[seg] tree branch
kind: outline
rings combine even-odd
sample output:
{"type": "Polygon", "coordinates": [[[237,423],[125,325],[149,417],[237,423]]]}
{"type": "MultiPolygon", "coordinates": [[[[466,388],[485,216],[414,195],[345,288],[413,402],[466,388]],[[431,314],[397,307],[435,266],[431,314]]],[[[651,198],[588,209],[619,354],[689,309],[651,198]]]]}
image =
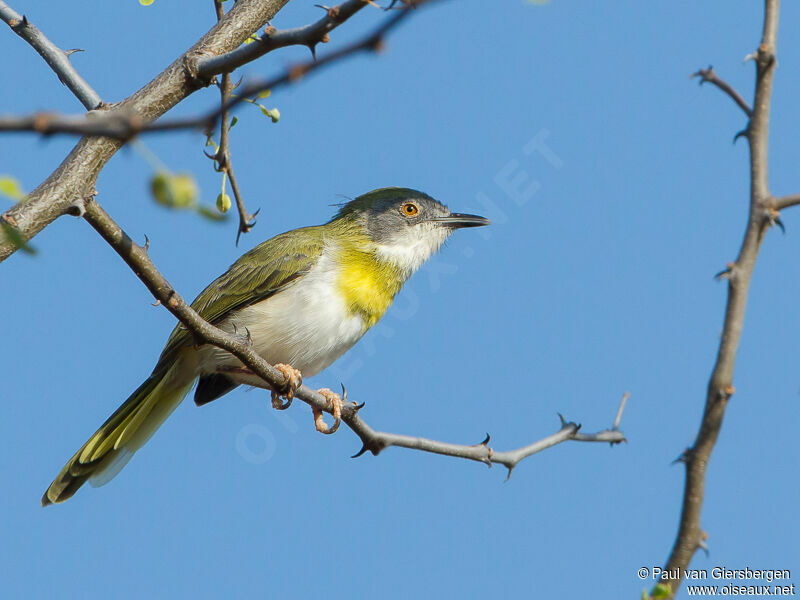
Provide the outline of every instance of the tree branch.
{"type": "MultiPolygon", "coordinates": [[[[249,232],[256,224],[255,217],[258,212],[252,214],[248,213],[240,192],[237,180],[234,173],[230,149],[229,137],[230,123],[228,109],[223,109],[220,120],[220,143],[214,155],[210,156],[215,162],[216,169],[229,179],[236,203],[239,221],[236,239],[236,247],[238,245],[241,235],[249,232]]],[[[234,86],[229,72],[224,72],[221,77],[220,87],[220,102],[222,107],[226,106],[231,96],[234,86]]],[[[218,21],[224,17],[224,8],[221,2],[213,0],[216,14],[218,21]]]]}
{"type": "MultiPolygon", "coordinates": [[[[43,135],[64,134],[104,137],[125,141],[140,133],[168,132],[187,129],[213,129],[223,112],[231,110],[253,96],[267,90],[272,90],[296,82],[309,73],[322,69],[336,62],[362,52],[380,50],[385,36],[409,16],[422,2],[399,10],[380,26],[360,40],[343,47],[318,60],[314,59],[291,66],[278,75],[270,79],[253,80],[237,88],[237,94],[226,103],[200,116],[163,120],[152,122],[141,118],[138,114],[121,110],[94,115],[89,119],[83,117],[65,116],[43,113],[18,117],[0,117],[0,131],[36,132],[43,135]]],[[[426,5],[436,0],[427,0],[426,5]]]]}
{"type": "Polygon", "coordinates": [[[661,582],[670,586],[671,598],[675,595],[694,553],[701,547],[706,536],[700,524],[707,467],[721,427],[729,398],[734,393],[733,380],[736,356],[743,326],[750,281],[765,232],[775,220],[768,183],[768,145],[770,105],[776,59],[776,45],[779,11],[779,0],[765,0],[765,16],[761,42],[754,56],[756,64],[756,78],[755,95],[750,123],[747,130],[750,152],[750,206],[745,234],[736,262],[730,265],[727,273],[728,293],[724,325],[716,361],[709,381],[704,412],[694,445],[685,451],[681,459],[686,468],[686,479],[678,534],[665,569],[670,576],[661,582]]]}
{"type": "Polygon", "coordinates": [[[69,55],[79,50],[64,51],[54,44],[23,16],[20,15],[4,2],[0,0],[0,19],[7,23],[13,31],[32,46],[42,57],[56,74],[61,82],[69,88],[87,110],[92,110],[101,106],[102,102],[99,95],[92,88],[78,73],[69,60],[69,55]]]}
{"type": "Polygon", "coordinates": [[[800,204],[800,194],[794,194],[773,199],[773,205],[775,209],[779,211],[800,204]]]}
{"type": "MultiPolygon", "coordinates": [[[[263,379],[270,388],[281,389],[287,382],[285,376],[259,356],[253,349],[249,336],[232,335],[210,324],[188,305],[157,269],[147,254],[147,248],[134,243],[95,200],[86,201],[84,217],[89,223],[123,259],[159,302],[169,310],[194,336],[197,343],[210,343],[233,354],[247,367],[263,379]]],[[[342,421],[358,435],[362,442],[362,448],[354,457],[360,456],[369,451],[375,456],[390,445],[482,462],[489,465],[496,463],[507,467],[510,475],[514,467],[525,458],[568,440],[588,442],[607,442],[613,445],[625,441],[624,435],[617,429],[627,395],[623,397],[613,428],[593,434],[579,434],[580,425],[561,419],[562,425],[558,432],[522,448],[505,452],[497,452],[488,447],[489,435],[482,443],[472,446],[452,444],[423,438],[376,431],[360,418],[359,411],[363,406],[346,400],[346,392],[342,410],[342,421]]],[[[313,408],[332,413],[328,399],[302,384],[293,395],[313,408]]]]}
{"type": "MultiPolygon", "coordinates": [[[[143,123],[151,122],[198,89],[197,81],[188,67],[197,56],[214,55],[231,51],[241,45],[247,37],[275,16],[288,0],[239,0],[218,24],[149,83],[121,103],[89,114],[87,121],[94,121],[93,117],[101,117],[108,110],[127,116],[134,115],[143,123]]],[[[13,227],[22,239],[28,241],[54,220],[75,208],[74,213],[81,214],[84,201],[94,193],[94,185],[100,171],[122,145],[121,141],[104,137],[84,137],[50,176],[28,195],[26,201],[15,205],[3,214],[2,218],[13,227]]],[[[19,246],[3,234],[0,238],[0,263],[15,252],[19,246]]]]}
{"type": "Polygon", "coordinates": [[[209,78],[215,75],[232,71],[265,55],[274,50],[293,45],[303,45],[308,47],[314,55],[317,43],[327,43],[328,33],[343,23],[368,4],[367,0],[348,0],[332,8],[320,7],[326,10],[326,16],[315,23],[303,27],[283,30],[267,27],[264,34],[252,43],[242,46],[231,52],[218,56],[206,57],[198,60],[196,67],[198,77],[209,78]]]}
{"type": "Polygon", "coordinates": [[[725,81],[718,77],[711,66],[706,69],[701,69],[691,75],[692,78],[699,77],[699,81],[700,85],[707,82],[711,83],[717,87],[725,93],[745,112],[748,117],[752,117],[752,109],[737,91],[725,81]]]}

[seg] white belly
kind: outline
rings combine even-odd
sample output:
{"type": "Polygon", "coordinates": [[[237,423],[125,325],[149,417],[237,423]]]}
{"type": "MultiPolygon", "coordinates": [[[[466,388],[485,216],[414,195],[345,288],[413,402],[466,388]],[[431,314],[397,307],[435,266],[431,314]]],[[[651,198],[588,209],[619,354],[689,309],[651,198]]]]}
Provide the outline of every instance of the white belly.
{"type": "MultiPolygon", "coordinates": [[[[283,363],[298,369],[306,377],[315,375],[331,364],[361,338],[365,331],[363,319],[357,315],[350,315],[336,291],[335,275],[331,259],[323,255],[309,273],[270,298],[237,311],[220,323],[219,327],[229,332],[244,336],[249,330],[254,349],[270,364],[283,363]]],[[[210,373],[222,366],[240,366],[240,362],[230,354],[217,348],[206,346],[200,350],[200,373],[210,373]]],[[[245,377],[239,383],[249,383],[245,377]]]]}

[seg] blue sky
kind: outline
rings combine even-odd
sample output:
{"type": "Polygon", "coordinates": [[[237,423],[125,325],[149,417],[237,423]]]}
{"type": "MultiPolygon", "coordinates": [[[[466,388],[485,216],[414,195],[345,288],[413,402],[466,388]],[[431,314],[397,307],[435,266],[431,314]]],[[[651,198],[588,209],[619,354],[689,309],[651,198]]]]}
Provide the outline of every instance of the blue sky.
{"type": "MultiPolygon", "coordinates": [[[[134,151],[119,152],[98,179],[98,199],[135,240],[149,236],[151,257],[182,294],[190,299],[246,249],[279,232],[327,220],[341,198],[392,184],[422,189],[459,211],[485,213],[494,227],[460,232],[409,283],[383,321],[338,363],[309,382],[319,387],[345,383],[352,399],[368,402],[363,417],[375,428],[473,444],[490,431],[496,449],[516,448],[557,430],[557,411],[593,431],[609,426],[623,391],[632,395],[622,422],[628,445],[564,444],[523,462],[505,484],[505,469],[396,449],[351,461],[360,443],[346,428],[331,437],[316,434],[307,406],[276,414],[263,391],[237,391],[201,409],[186,401],[111,485],[84,489],[66,504],[43,510],[38,499],[62,464],[149,373],[174,321],[87,223],[64,216],[35,239],[36,257],[17,254],[0,266],[4,379],[0,463],[6,484],[0,502],[0,554],[7,597],[240,597],[306,598],[323,593],[336,597],[586,597],[639,597],[638,567],[662,565],[674,540],[683,485],[682,467],[669,465],[694,438],[719,337],[726,290],[711,277],[736,255],[747,215],[747,149],[730,141],[746,122],[738,108],[714,88],[697,86],[688,75],[709,64],[750,99],[754,67],[741,61],[759,42],[761,2],[553,2],[539,7],[517,0],[488,4],[471,1],[443,3],[418,14],[391,37],[386,53],[353,59],[265,100],[283,115],[276,125],[244,106],[232,138],[237,176],[250,208],[261,208],[257,227],[234,248],[235,222],[219,225],[156,206],[148,196],[149,165],[134,151]],[[533,139],[545,143],[548,152],[527,151],[533,139]],[[526,193],[508,192],[515,176],[526,193]]],[[[770,231],[755,274],[730,407],[709,471],[703,520],[711,555],[697,554],[692,566],[800,569],[797,540],[798,370],[800,213],[785,212],[786,235],[770,231]]],[[[84,48],[72,61],[106,101],[118,101],[136,90],[187,48],[214,21],[210,4],[159,1],[145,9],[133,0],[88,6],[40,1],[13,4],[63,48],[84,48]]],[[[796,166],[800,46],[788,33],[800,17],[800,6],[783,5],[770,147],[772,191],[777,195],[800,192],[796,166]]],[[[8,30],[1,30],[0,53],[5,57],[0,112],[79,111],[81,107],[30,48],[8,30]]],[[[0,171],[13,174],[30,190],[54,169],[75,141],[7,134],[0,149],[0,171]]],[[[145,138],[170,169],[195,173],[205,201],[212,203],[220,187],[196,132],[145,138]]],[[[269,76],[308,53],[294,47],[247,66],[244,74],[269,76]]],[[[368,8],[332,36],[331,48],[373,25],[383,16],[368,8]]],[[[320,10],[297,0],[272,23],[280,28],[318,19],[320,10]]],[[[213,88],[188,99],[173,114],[193,114],[217,101],[213,88]]]]}

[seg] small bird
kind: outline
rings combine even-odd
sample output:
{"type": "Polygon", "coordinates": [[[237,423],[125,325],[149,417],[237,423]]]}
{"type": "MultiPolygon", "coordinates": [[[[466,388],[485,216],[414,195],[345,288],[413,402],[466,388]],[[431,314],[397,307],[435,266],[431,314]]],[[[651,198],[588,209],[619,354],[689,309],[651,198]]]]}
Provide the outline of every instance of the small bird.
{"type": "MultiPolygon", "coordinates": [[[[191,305],[204,319],[227,332],[248,337],[254,350],[286,376],[285,388],[271,391],[274,408],[286,408],[303,375],[312,377],[330,365],[358,341],[381,318],[407,279],[442,246],[445,240],[458,228],[488,225],[490,221],[477,215],[451,213],[448,208],[424,193],[411,189],[393,187],[374,190],[342,205],[332,220],[322,225],[296,229],[271,238],[244,254],[223,274],[201,292],[191,305]]],[[[181,402],[199,378],[194,397],[196,405],[205,405],[243,384],[265,388],[267,384],[228,352],[209,344],[197,346],[190,332],[179,323],[171,334],[152,373],[69,460],[42,497],[43,506],[68,500],[88,479],[96,487],[111,480],[181,402]]],[[[327,389],[322,389],[336,420],[331,428],[324,423],[321,412],[314,411],[316,430],[331,434],[339,424],[342,398],[327,389]]]]}

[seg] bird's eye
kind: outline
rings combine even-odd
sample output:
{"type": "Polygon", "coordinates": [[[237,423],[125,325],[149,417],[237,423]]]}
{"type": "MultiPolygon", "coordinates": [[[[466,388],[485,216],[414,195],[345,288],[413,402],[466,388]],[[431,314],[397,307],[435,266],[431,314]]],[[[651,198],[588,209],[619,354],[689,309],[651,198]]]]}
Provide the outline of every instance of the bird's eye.
{"type": "Polygon", "coordinates": [[[419,214],[420,210],[416,204],[412,202],[405,202],[401,207],[401,213],[406,217],[413,217],[419,214]]]}

